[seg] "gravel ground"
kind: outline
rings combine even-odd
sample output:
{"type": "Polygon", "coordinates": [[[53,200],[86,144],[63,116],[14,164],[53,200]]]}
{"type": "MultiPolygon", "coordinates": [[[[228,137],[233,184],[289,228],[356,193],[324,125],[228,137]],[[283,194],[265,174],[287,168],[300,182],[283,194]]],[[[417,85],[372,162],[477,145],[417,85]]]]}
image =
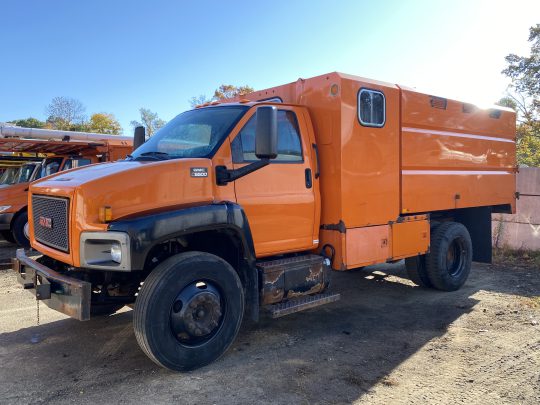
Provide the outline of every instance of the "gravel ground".
{"type": "MultiPolygon", "coordinates": [[[[475,264],[470,279],[460,291],[447,293],[418,288],[405,278],[403,263],[333,274],[333,290],[341,292],[342,301],[275,320],[264,317],[258,325],[246,323],[232,348],[218,362],[199,370],[183,374],[161,369],[149,360],[138,347],[131,327],[132,313],[127,308],[112,316],[84,322],[75,321],[40,305],[41,325],[36,327],[36,300],[16,283],[15,275],[10,270],[0,270],[0,403],[180,403],[184,404],[313,403],[368,403],[372,404],[421,403],[504,403],[539,404],[540,398],[540,269],[528,266],[475,264]]],[[[0,263],[14,254],[13,246],[0,241],[0,263]]]]}

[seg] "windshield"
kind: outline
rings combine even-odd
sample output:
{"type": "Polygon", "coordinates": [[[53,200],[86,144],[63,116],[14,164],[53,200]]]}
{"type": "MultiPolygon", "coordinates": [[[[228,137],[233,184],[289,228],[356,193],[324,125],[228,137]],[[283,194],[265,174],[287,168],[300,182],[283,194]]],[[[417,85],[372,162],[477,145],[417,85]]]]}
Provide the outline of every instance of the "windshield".
{"type": "Polygon", "coordinates": [[[135,150],[132,154],[132,159],[144,160],[148,159],[155,160],[179,158],[208,157],[227,135],[248,109],[248,106],[224,106],[192,110],[180,114],[158,131],[145,143],[135,150]]]}
{"type": "Polygon", "coordinates": [[[0,178],[0,184],[13,184],[20,169],[19,167],[10,167],[5,169],[0,178]]]}
{"type": "Polygon", "coordinates": [[[21,167],[18,173],[17,178],[14,183],[23,183],[30,182],[33,173],[37,164],[26,164],[22,166],[21,167]]]}
{"type": "Polygon", "coordinates": [[[63,158],[59,157],[55,157],[53,158],[46,158],[43,163],[41,169],[41,171],[37,178],[40,178],[51,175],[59,171],[63,158]]]}

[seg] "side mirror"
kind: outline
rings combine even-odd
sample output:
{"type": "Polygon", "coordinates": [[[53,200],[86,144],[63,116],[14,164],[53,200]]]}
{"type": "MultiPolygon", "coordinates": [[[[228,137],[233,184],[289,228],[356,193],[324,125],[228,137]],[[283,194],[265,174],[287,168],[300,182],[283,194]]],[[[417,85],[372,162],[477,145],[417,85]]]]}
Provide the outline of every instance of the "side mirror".
{"type": "Polygon", "coordinates": [[[145,143],[146,140],[145,129],[143,126],[139,126],[135,128],[134,133],[133,150],[137,149],[140,146],[145,143]]]}
{"type": "Polygon", "coordinates": [[[277,149],[278,134],[277,127],[277,109],[273,106],[262,106],[257,108],[256,115],[256,125],[255,154],[258,159],[274,159],[278,156],[277,149]]]}

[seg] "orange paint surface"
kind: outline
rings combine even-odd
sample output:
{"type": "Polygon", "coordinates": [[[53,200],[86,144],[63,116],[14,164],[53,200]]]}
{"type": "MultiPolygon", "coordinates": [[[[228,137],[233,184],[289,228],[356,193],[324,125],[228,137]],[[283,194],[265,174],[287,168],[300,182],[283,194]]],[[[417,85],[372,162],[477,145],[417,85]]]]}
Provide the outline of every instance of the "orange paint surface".
{"type": "Polygon", "coordinates": [[[257,257],[320,249],[327,243],[335,247],[334,267],[341,270],[410,256],[427,251],[429,243],[429,222],[423,217],[410,221],[402,216],[468,207],[503,205],[515,206],[515,114],[507,110],[479,110],[461,102],[438,98],[396,85],[339,73],[332,73],[244,95],[242,104],[251,107],[211,159],[187,159],[158,162],[122,162],[95,166],[64,174],[72,179],[59,181],[64,175],[34,184],[31,192],[69,196],[71,200],[71,234],[72,258],[33,242],[33,246],[53,257],[78,265],[78,237],[83,230],[104,229],[98,218],[99,207],[112,206],[113,220],[190,205],[224,201],[235,201],[244,208],[250,225],[257,257]],[[216,185],[214,169],[218,164],[233,170],[247,164],[234,162],[232,146],[236,138],[255,113],[257,106],[270,103],[270,98],[282,100],[272,105],[296,115],[303,149],[301,162],[289,163],[274,161],[268,166],[224,186],[216,185]],[[385,122],[381,127],[365,126],[359,120],[358,99],[361,88],[383,92],[385,101],[385,122]],[[209,177],[203,179],[190,179],[189,168],[194,165],[208,168],[209,177]],[[306,185],[306,173],[309,169],[313,175],[311,188],[306,185]]]}

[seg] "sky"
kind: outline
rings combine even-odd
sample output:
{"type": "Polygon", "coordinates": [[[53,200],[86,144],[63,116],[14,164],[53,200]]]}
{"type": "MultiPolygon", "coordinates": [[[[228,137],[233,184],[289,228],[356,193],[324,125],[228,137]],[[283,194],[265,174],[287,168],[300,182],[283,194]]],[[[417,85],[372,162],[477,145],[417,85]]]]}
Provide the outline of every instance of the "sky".
{"type": "Polygon", "coordinates": [[[30,117],[46,120],[45,108],[54,96],[65,96],[78,99],[85,105],[87,115],[97,112],[113,113],[124,127],[124,134],[132,134],[131,120],[139,119],[139,107],[149,108],[167,121],[190,107],[188,99],[202,94],[210,96],[220,84],[248,85],[261,89],[335,71],[401,84],[434,94],[487,106],[502,98],[509,81],[501,74],[507,53],[527,55],[531,46],[527,41],[530,26],[540,23],[540,1],[456,0],[451,1],[389,0],[324,1],[310,0],[235,1],[95,0],[0,0],[0,122],[30,117]]]}

